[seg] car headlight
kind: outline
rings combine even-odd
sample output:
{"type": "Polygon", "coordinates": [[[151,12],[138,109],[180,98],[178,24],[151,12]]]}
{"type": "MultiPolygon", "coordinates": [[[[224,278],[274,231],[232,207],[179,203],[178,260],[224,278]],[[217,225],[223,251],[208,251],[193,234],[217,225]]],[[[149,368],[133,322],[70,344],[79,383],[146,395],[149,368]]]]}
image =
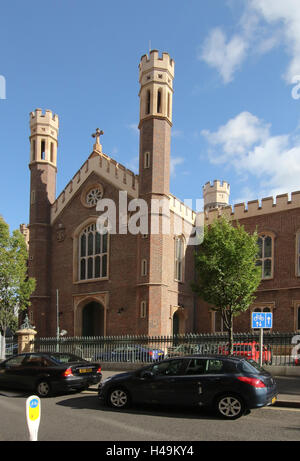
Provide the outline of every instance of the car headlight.
{"type": "Polygon", "coordinates": [[[106,378],[103,382],[102,380],[101,384],[103,386],[113,378],[111,377],[106,378]]]}

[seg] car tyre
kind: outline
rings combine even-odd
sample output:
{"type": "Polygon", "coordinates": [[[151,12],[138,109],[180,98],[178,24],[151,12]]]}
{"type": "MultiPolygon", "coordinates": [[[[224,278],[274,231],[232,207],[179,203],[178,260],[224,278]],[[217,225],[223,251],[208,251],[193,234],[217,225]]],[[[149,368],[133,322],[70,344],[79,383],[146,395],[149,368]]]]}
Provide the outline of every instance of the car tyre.
{"type": "Polygon", "coordinates": [[[246,408],[242,398],[236,395],[232,394],[224,394],[226,395],[219,396],[216,400],[215,404],[215,408],[219,416],[220,416],[224,419],[231,420],[239,419],[238,418],[245,414],[246,408]]]}
{"type": "Polygon", "coordinates": [[[114,408],[118,409],[122,409],[128,407],[130,403],[130,396],[127,390],[126,389],[117,387],[110,390],[108,394],[107,401],[108,405],[114,408]]]}
{"type": "Polygon", "coordinates": [[[50,383],[46,380],[41,380],[37,383],[36,388],[36,392],[39,397],[44,398],[49,397],[51,394],[51,387],[50,383]]]}

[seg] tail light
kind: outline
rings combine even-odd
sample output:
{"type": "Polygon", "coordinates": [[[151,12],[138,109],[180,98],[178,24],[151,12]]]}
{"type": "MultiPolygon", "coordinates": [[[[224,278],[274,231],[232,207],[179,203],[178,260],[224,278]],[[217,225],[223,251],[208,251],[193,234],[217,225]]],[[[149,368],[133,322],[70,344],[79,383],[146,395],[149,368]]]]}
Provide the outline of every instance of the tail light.
{"type": "Polygon", "coordinates": [[[63,373],[63,377],[73,376],[72,370],[70,366],[69,368],[64,371],[63,373]]]}
{"type": "Polygon", "coordinates": [[[262,380],[255,378],[246,377],[240,376],[242,377],[238,377],[238,380],[242,382],[244,382],[256,388],[265,388],[266,386],[262,380]]]}
{"type": "Polygon", "coordinates": [[[97,369],[97,373],[101,373],[101,366],[97,369]]]}

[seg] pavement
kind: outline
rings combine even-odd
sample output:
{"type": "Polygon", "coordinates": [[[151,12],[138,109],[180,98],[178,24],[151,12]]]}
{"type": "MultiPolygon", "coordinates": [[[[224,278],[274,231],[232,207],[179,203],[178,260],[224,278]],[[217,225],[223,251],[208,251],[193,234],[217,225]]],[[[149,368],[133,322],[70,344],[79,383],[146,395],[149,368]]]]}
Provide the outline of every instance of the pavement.
{"type": "MultiPolygon", "coordinates": [[[[275,406],[280,407],[296,408],[300,408],[300,376],[273,376],[276,381],[278,389],[278,397],[275,406]]],[[[110,376],[120,373],[124,373],[125,371],[102,370],[102,380],[103,380],[110,376]]],[[[97,390],[97,386],[89,389],[92,391],[97,390]]]]}
{"type": "Polygon", "coordinates": [[[298,408],[300,408],[300,376],[295,377],[289,376],[273,376],[277,383],[279,393],[277,403],[276,401],[276,406],[298,408]]]}

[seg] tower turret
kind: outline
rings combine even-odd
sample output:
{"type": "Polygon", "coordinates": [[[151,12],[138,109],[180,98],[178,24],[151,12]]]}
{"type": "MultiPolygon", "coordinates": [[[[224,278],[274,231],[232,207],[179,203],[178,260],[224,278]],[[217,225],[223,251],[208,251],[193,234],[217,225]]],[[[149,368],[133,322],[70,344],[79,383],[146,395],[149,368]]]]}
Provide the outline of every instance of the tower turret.
{"type": "MultiPolygon", "coordinates": [[[[151,216],[159,213],[151,208],[154,201],[166,202],[166,207],[169,211],[170,190],[169,186],[170,180],[170,153],[172,118],[173,81],[175,64],[167,52],[160,56],[158,50],[152,50],[149,55],[142,56],[139,66],[140,98],[140,120],[139,124],[140,134],[139,183],[139,196],[148,203],[148,213],[151,209],[151,216]]],[[[166,307],[168,303],[168,282],[166,272],[162,269],[167,266],[169,255],[167,250],[172,244],[170,235],[166,235],[161,232],[155,233],[150,231],[150,218],[147,238],[139,237],[138,250],[139,259],[138,266],[141,270],[138,275],[137,304],[139,310],[141,305],[146,312],[147,324],[140,319],[140,333],[154,335],[159,335],[168,333],[169,311],[166,307]]],[[[162,227],[162,217],[159,212],[160,230],[162,227]]]]}
{"type": "Polygon", "coordinates": [[[35,278],[37,282],[35,291],[31,296],[30,317],[37,329],[39,336],[45,334],[45,323],[50,310],[50,296],[51,292],[49,272],[50,263],[51,243],[50,211],[52,203],[55,201],[56,187],[58,131],[59,125],[58,116],[52,114],[51,110],[46,110],[44,115],[41,109],[37,109],[30,114],[30,160],[29,167],[31,172],[30,191],[30,210],[29,233],[29,261],[28,268],[29,276],[35,278]]]}
{"type": "Polygon", "coordinates": [[[161,58],[157,50],[152,50],[149,55],[142,56],[139,66],[140,98],[140,120],[139,124],[140,134],[139,187],[140,196],[144,198],[152,194],[169,197],[170,157],[170,150],[172,119],[173,82],[175,63],[170,57],[168,53],[163,53],[161,58]]]}
{"type": "Polygon", "coordinates": [[[140,97],[140,122],[143,120],[153,116],[166,119],[172,125],[172,108],[173,86],[174,72],[175,64],[173,59],[171,59],[168,53],[162,53],[162,57],[159,56],[159,52],[156,50],[152,50],[149,56],[147,55],[142,56],[139,66],[139,81],[141,86],[139,95],[140,97]]]}
{"type": "Polygon", "coordinates": [[[207,211],[211,209],[218,208],[226,207],[229,203],[230,189],[230,184],[225,181],[222,182],[218,180],[214,180],[214,183],[207,182],[203,187],[204,211],[207,211]]]}

